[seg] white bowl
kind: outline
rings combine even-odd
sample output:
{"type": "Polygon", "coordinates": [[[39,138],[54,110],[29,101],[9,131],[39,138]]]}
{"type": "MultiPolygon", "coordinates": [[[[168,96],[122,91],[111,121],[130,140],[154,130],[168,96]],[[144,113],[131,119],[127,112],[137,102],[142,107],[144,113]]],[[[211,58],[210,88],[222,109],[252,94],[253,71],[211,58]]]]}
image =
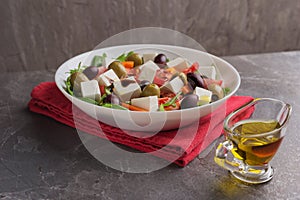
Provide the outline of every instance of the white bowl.
{"type": "MultiPolygon", "coordinates": [[[[220,58],[205,52],[183,47],[165,45],[143,44],[138,44],[136,45],[128,45],[103,48],[84,53],[70,59],[61,65],[56,72],[55,77],[55,81],[57,86],[60,90],[73,104],[92,117],[102,122],[122,129],[138,131],[156,132],[162,130],[169,130],[185,126],[199,120],[199,118],[209,114],[221,105],[231,96],[237,91],[240,85],[240,77],[236,69],[232,65],[220,58]],[[223,81],[223,86],[230,88],[230,93],[222,99],[207,105],[181,110],[162,112],[142,112],[112,109],[94,105],[80,100],[69,95],[64,89],[65,85],[64,81],[67,79],[69,70],[77,67],[79,62],[88,65],[91,61],[94,55],[101,55],[105,53],[110,57],[115,58],[122,53],[131,51],[133,50],[141,53],[151,51],[153,52],[164,53],[171,59],[180,56],[191,62],[197,61],[201,66],[214,64],[216,67],[220,77],[223,81]]],[[[76,116],[73,117],[76,121],[76,116]]]]}

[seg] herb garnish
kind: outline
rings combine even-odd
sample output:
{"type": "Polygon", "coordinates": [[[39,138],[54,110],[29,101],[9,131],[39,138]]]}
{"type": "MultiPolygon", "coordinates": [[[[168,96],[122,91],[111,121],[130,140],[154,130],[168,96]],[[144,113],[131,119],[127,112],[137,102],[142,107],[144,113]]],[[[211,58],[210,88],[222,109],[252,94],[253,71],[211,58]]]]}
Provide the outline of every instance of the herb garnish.
{"type": "Polygon", "coordinates": [[[134,53],[135,52],[131,51],[126,54],[124,53],[122,54],[118,57],[115,59],[121,62],[123,62],[127,60],[125,59],[134,53]]]}
{"type": "Polygon", "coordinates": [[[108,56],[104,53],[103,52],[102,56],[97,55],[93,57],[91,64],[91,66],[95,66],[97,67],[102,66],[105,61],[105,58],[108,56]]]}

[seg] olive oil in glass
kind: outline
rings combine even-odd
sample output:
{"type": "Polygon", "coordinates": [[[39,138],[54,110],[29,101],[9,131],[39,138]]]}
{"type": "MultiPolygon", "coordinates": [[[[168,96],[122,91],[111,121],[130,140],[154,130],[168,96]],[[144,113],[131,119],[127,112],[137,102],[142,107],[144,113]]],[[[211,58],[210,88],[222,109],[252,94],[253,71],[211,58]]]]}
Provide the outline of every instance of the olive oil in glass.
{"type": "Polygon", "coordinates": [[[234,134],[231,135],[231,139],[236,145],[232,152],[235,156],[239,158],[249,165],[263,165],[268,163],[272,159],[279,147],[283,137],[280,137],[280,129],[278,130],[276,129],[280,128],[280,124],[276,121],[267,121],[247,120],[243,120],[236,124],[232,129],[234,134]],[[279,132],[270,135],[263,134],[270,132],[276,130],[279,132]]]}

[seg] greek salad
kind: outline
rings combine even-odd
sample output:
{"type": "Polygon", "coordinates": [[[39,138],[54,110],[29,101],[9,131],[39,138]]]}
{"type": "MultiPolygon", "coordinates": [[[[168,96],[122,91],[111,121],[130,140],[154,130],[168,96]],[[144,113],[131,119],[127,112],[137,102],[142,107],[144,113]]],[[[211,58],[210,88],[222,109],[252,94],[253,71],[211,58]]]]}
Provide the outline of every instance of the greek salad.
{"type": "Polygon", "coordinates": [[[82,100],[96,105],[116,109],[139,111],[168,111],[192,108],[208,104],[223,98],[230,92],[230,89],[222,87],[222,80],[218,80],[217,71],[215,65],[207,66],[201,66],[196,62],[191,64],[184,58],[180,57],[170,60],[164,53],[153,53],[141,54],[132,51],[123,54],[114,59],[108,57],[106,54],[94,56],[90,66],[81,66],[80,62],[77,68],[70,70],[67,80],[65,80],[65,89],[69,94],[82,100]]]}

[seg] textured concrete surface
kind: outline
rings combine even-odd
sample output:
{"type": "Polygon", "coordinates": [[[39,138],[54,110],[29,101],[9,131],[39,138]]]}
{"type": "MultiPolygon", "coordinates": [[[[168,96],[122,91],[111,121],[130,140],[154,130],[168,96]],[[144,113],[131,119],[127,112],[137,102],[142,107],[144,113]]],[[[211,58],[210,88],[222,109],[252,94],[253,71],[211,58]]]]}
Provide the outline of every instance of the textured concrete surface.
{"type": "Polygon", "coordinates": [[[299,107],[300,91],[299,71],[300,63],[300,51],[294,52],[254,55],[226,57],[224,58],[235,66],[241,75],[242,83],[237,95],[251,95],[255,97],[274,97],[288,102],[293,105],[294,111],[287,130],[287,134],[277,154],[271,163],[275,170],[275,175],[272,181],[265,184],[254,186],[245,185],[232,178],[227,171],[220,168],[213,162],[214,150],[205,157],[196,159],[185,168],[181,168],[171,165],[158,171],[146,174],[132,174],[119,172],[109,168],[100,163],[89,154],[82,144],[75,130],[44,116],[29,112],[27,108],[31,90],[34,86],[43,81],[53,81],[54,71],[39,70],[39,71],[11,73],[1,73],[0,79],[0,199],[95,199],[245,199],[249,200],[266,199],[300,199],[300,173],[299,169],[300,163],[299,150],[300,139],[299,134],[300,105],[299,107]]]}
{"type": "Polygon", "coordinates": [[[207,51],[217,55],[231,55],[300,49],[300,28],[299,24],[300,12],[300,1],[296,0],[252,0],[243,0],[239,1],[233,0],[224,1],[220,0],[129,0],[53,0],[49,1],[27,0],[2,0],[0,6],[0,28],[1,32],[0,43],[0,67],[2,71],[23,71],[41,69],[55,69],[65,60],[77,54],[94,48],[98,43],[119,32],[138,27],[145,27],[150,26],[170,28],[186,34],[193,38],[205,47],[207,51]]]}

